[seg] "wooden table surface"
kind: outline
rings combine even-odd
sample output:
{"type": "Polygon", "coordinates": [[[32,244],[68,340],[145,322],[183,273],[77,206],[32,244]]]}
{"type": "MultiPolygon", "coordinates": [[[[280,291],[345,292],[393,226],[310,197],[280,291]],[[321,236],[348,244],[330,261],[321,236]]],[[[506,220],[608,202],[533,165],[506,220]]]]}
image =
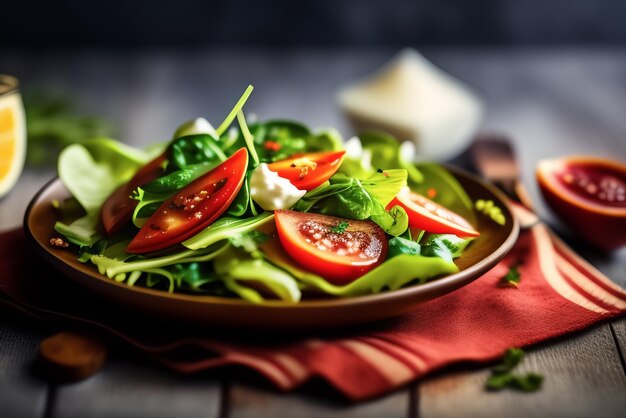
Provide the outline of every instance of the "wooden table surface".
{"type": "MultiPolygon", "coordinates": [[[[48,326],[35,324],[8,312],[0,310],[0,417],[105,417],[116,416],[151,417],[315,417],[328,416],[379,417],[519,417],[537,416],[554,417],[623,417],[626,410],[626,319],[616,320],[530,349],[522,368],[546,375],[543,390],[528,395],[508,390],[491,394],[483,389],[490,369],[468,365],[443,370],[391,395],[362,404],[350,405],[321,385],[284,395],[246,373],[209,372],[198,376],[179,376],[166,371],[116,347],[103,371],[79,384],[51,385],[32,371],[39,341],[56,330],[48,326]]],[[[179,122],[201,115],[218,122],[249,82],[256,86],[247,108],[263,119],[272,117],[295,118],[314,126],[337,126],[346,136],[352,133],[336,107],[335,95],[340,85],[381,65],[394,51],[345,50],[298,51],[210,50],[155,52],[97,52],[63,51],[38,52],[0,51],[0,71],[18,76],[24,85],[68,92],[81,99],[85,111],[109,117],[119,129],[119,139],[138,145],[169,138],[179,122]]],[[[580,252],[616,282],[626,287],[626,248],[611,255],[587,248],[558,224],[540,200],[532,172],[538,159],[569,154],[597,155],[626,160],[626,54],[624,49],[488,50],[433,49],[424,51],[435,63],[470,83],[484,99],[487,110],[482,129],[504,132],[513,137],[523,171],[523,179],[539,206],[539,213],[556,227],[580,252]]],[[[0,230],[18,226],[29,198],[54,174],[49,170],[25,170],[15,190],[0,202],[0,230]]]]}

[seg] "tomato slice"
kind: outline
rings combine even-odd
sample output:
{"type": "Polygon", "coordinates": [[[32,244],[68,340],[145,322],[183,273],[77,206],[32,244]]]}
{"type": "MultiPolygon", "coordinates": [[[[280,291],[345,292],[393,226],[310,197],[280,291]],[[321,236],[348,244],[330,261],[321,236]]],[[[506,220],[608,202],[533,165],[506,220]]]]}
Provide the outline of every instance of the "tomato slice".
{"type": "Polygon", "coordinates": [[[307,269],[323,277],[331,283],[341,285],[349,283],[361,276],[384,261],[387,250],[387,240],[384,231],[377,225],[370,221],[358,221],[317,214],[283,210],[277,210],[275,214],[275,220],[280,241],[286,252],[296,261],[307,269]]]}
{"type": "Polygon", "coordinates": [[[469,222],[459,215],[421,195],[411,191],[407,188],[400,192],[386,208],[389,209],[396,205],[403,207],[406,211],[409,218],[409,223],[410,227],[421,229],[431,233],[442,234],[452,234],[462,237],[475,237],[481,235],[472,226],[469,222]]]}
{"type": "Polygon", "coordinates": [[[125,251],[132,253],[143,253],[165,249],[181,242],[197,233],[215,221],[229,206],[236,196],[243,184],[248,163],[248,153],[245,148],[241,148],[225,161],[201,177],[192,182],[172,197],[164,202],[150,218],[130,243],[125,251]]]}
{"type": "Polygon", "coordinates": [[[109,196],[101,208],[100,216],[104,231],[107,236],[111,236],[132,219],[133,212],[139,201],[130,198],[131,193],[138,187],[155,179],[164,172],[162,168],[166,158],[164,153],[148,163],[137,172],[130,181],[122,185],[109,196]]]}
{"type": "Polygon", "coordinates": [[[345,150],[340,151],[307,153],[294,155],[291,158],[273,163],[268,166],[270,170],[276,172],[279,176],[290,180],[292,184],[301,190],[311,190],[317,187],[326,181],[337,171],[341,164],[345,154],[345,150]]]}

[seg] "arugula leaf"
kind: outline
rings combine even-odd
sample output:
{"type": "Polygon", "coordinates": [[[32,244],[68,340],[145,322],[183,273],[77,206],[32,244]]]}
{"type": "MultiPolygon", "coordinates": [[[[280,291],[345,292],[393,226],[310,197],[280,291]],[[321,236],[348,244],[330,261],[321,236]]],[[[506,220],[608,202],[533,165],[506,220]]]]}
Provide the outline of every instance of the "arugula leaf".
{"type": "Polygon", "coordinates": [[[249,85],[244,92],[238,101],[222,123],[218,127],[216,130],[217,135],[220,137],[224,134],[246,102],[250,95],[253,89],[253,85],[249,85]]]}
{"type": "Polygon", "coordinates": [[[269,212],[264,212],[252,218],[236,218],[222,217],[194,236],[182,242],[182,245],[192,250],[198,250],[209,246],[219,241],[227,239],[236,234],[248,232],[254,230],[267,223],[273,221],[275,215],[269,212]]]}
{"type": "Polygon", "coordinates": [[[529,373],[525,375],[517,375],[512,373],[513,369],[521,363],[525,355],[524,351],[518,348],[508,348],[505,353],[501,364],[492,369],[492,373],[485,384],[488,390],[500,390],[507,387],[527,392],[534,392],[541,388],[543,381],[543,376],[536,373],[529,373]]]}
{"type": "Polygon", "coordinates": [[[246,144],[246,146],[251,157],[252,158],[253,166],[257,166],[260,162],[256,150],[254,142],[254,137],[250,132],[247,125],[243,111],[244,110],[240,110],[237,114],[237,119],[246,144]]]}
{"type": "MultiPolygon", "coordinates": [[[[159,269],[178,263],[193,262],[204,262],[211,261],[230,246],[229,242],[217,244],[206,248],[200,251],[185,250],[180,252],[159,257],[146,258],[135,261],[125,261],[114,258],[110,258],[103,254],[93,255],[90,261],[97,266],[99,272],[114,280],[122,282],[127,279],[127,273],[140,272],[154,272],[159,269]]],[[[171,274],[167,273],[170,278],[171,274]]]]}

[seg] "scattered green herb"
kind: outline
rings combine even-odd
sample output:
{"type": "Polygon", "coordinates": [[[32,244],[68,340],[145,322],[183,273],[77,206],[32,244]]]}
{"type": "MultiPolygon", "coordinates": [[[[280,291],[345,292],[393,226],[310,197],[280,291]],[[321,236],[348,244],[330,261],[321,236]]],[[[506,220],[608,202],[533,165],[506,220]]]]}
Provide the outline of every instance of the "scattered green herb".
{"type": "Polygon", "coordinates": [[[495,391],[503,389],[507,387],[525,392],[533,392],[540,389],[543,381],[543,376],[536,373],[529,373],[525,375],[517,375],[512,372],[515,367],[521,363],[525,355],[524,350],[517,348],[508,348],[505,353],[501,364],[492,369],[492,373],[486,383],[487,389],[495,391]]]}
{"type": "Polygon", "coordinates": [[[521,280],[521,276],[519,270],[518,271],[519,264],[513,264],[509,269],[505,276],[501,277],[500,284],[501,286],[518,287],[521,280]]]}
{"type": "Polygon", "coordinates": [[[344,234],[346,230],[349,226],[349,223],[345,221],[340,221],[338,224],[331,228],[330,229],[331,232],[338,234],[344,234]]]}

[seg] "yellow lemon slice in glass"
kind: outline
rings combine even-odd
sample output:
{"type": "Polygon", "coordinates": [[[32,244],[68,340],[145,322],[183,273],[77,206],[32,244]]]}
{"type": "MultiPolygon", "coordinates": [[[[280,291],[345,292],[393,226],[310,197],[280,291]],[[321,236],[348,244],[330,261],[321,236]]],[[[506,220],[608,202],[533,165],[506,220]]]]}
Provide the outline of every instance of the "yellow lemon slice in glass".
{"type": "Polygon", "coordinates": [[[0,75],[0,197],[4,195],[10,191],[17,181],[23,167],[26,151],[26,138],[24,110],[18,88],[18,83],[16,79],[10,76],[0,75]]]}

